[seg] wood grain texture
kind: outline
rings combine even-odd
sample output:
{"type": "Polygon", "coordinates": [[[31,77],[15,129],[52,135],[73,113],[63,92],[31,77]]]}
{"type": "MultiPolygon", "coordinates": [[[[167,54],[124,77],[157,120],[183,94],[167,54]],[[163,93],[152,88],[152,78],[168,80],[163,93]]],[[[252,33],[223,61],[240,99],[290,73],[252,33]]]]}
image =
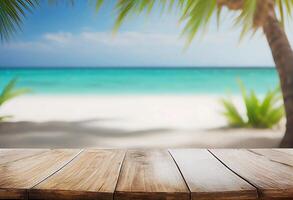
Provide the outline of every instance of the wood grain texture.
{"type": "Polygon", "coordinates": [[[284,148],[280,148],[276,149],[273,150],[275,150],[287,153],[288,154],[289,154],[293,155],[293,147],[292,149],[284,148]]]}
{"type": "Polygon", "coordinates": [[[83,152],[71,162],[61,170],[56,173],[52,176],[34,187],[30,192],[30,199],[48,199],[52,200],[56,199],[60,200],[71,199],[87,199],[112,200],[119,174],[121,165],[125,155],[125,150],[87,150],[83,152]]]}
{"type": "Polygon", "coordinates": [[[38,154],[48,151],[44,149],[0,149],[0,164],[5,164],[3,163],[11,162],[22,159],[38,154]]]}
{"type": "Polygon", "coordinates": [[[127,200],[131,199],[136,200],[141,199],[164,200],[185,200],[189,199],[190,195],[189,191],[175,163],[170,155],[167,150],[128,150],[121,171],[118,182],[115,194],[114,199],[119,200],[127,200]]]}
{"type": "Polygon", "coordinates": [[[257,199],[257,192],[255,188],[235,174],[227,168],[210,153],[209,151],[200,149],[177,149],[173,150],[170,150],[170,152],[177,164],[191,192],[191,196],[192,200],[248,200],[257,199]]]}
{"type": "Polygon", "coordinates": [[[129,150],[125,157],[125,151],[115,150],[85,150],[80,154],[80,150],[64,149],[55,150],[41,149],[0,149],[0,199],[48,199],[52,200],[95,199],[103,200],[114,199],[118,199],[127,200],[131,199],[174,200],[188,199],[205,200],[213,200],[256,199],[255,188],[243,180],[244,179],[259,189],[259,199],[272,200],[293,200],[293,149],[241,149],[237,150],[227,149],[207,150],[188,149],[170,150],[172,157],[167,150],[129,150]],[[180,170],[184,177],[180,174],[180,170]]]}
{"type": "Polygon", "coordinates": [[[276,149],[250,149],[249,151],[253,152],[260,155],[261,156],[263,156],[269,160],[270,160],[273,162],[278,162],[281,164],[287,165],[293,167],[293,154],[288,151],[283,150],[280,151],[276,149]]]}
{"type": "Polygon", "coordinates": [[[33,155],[25,158],[16,160],[12,162],[7,162],[0,165],[0,199],[8,199],[8,195],[10,199],[23,199],[27,198],[27,189],[31,188],[58,170],[77,155],[80,150],[48,150],[42,153],[33,155]]]}
{"type": "Polygon", "coordinates": [[[258,188],[259,194],[260,199],[280,199],[285,198],[289,199],[293,197],[293,167],[279,163],[266,158],[266,157],[254,152],[242,149],[235,150],[229,149],[216,149],[211,151],[212,153],[233,171],[251,183],[258,188]]]}

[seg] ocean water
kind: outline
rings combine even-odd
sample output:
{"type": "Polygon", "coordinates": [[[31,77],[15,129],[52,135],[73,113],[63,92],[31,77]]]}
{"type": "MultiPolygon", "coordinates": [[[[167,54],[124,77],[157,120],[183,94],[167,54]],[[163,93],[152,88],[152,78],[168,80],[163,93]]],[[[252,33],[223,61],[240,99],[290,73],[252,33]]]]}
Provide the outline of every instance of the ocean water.
{"type": "Polygon", "coordinates": [[[32,89],[33,94],[48,94],[52,95],[65,94],[97,94],[101,95],[142,94],[212,94],[239,94],[239,88],[237,80],[242,80],[246,87],[254,90],[260,94],[264,94],[267,90],[275,88],[280,83],[275,68],[180,68],[105,68],[62,68],[0,68],[0,90],[11,78],[18,77],[18,86],[32,89]]]}

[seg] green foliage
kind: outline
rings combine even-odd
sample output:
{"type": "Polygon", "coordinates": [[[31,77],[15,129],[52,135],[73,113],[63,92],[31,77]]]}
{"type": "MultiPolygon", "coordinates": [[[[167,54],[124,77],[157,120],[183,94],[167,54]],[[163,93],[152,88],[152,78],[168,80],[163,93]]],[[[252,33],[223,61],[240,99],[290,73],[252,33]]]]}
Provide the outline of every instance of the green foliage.
{"type": "Polygon", "coordinates": [[[252,89],[248,94],[243,84],[240,84],[241,92],[242,92],[242,96],[245,106],[246,111],[246,115],[242,116],[235,106],[231,100],[227,98],[225,99],[221,99],[221,102],[225,110],[223,113],[231,127],[243,127],[264,128],[271,128],[275,125],[278,124],[284,115],[284,108],[282,100],[281,92],[279,87],[272,91],[268,91],[262,100],[258,98],[252,89]]]}
{"type": "MultiPolygon", "coordinates": [[[[31,90],[25,88],[17,89],[16,88],[17,78],[13,79],[5,86],[0,95],[0,109],[2,105],[8,101],[16,97],[30,92],[31,90]]],[[[2,121],[6,119],[12,117],[10,116],[0,116],[0,121],[2,121]]]]}
{"type": "MultiPolygon", "coordinates": [[[[136,15],[144,13],[148,14],[152,12],[156,6],[161,7],[161,12],[170,11],[178,11],[179,17],[179,22],[183,22],[185,25],[182,34],[187,36],[187,44],[189,44],[195,36],[201,29],[205,30],[208,26],[214,13],[217,17],[219,23],[221,20],[221,13],[222,7],[217,4],[217,0],[117,0],[116,6],[117,16],[114,28],[116,32],[129,15],[136,15]]],[[[0,36],[2,41],[8,40],[21,26],[23,18],[43,1],[37,0],[0,0],[0,36]]],[[[241,37],[250,30],[255,30],[253,23],[254,16],[257,12],[256,0],[244,0],[244,7],[239,11],[235,12],[234,18],[235,24],[242,27],[242,32],[241,37]]],[[[286,17],[291,17],[293,6],[293,0],[274,0],[276,11],[279,15],[279,19],[283,25],[286,17]]],[[[102,4],[108,1],[100,0],[87,0],[90,2],[95,2],[96,10],[99,10],[102,4]]],[[[46,0],[49,4],[56,4],[64,1],[59,0],[46,0]]],[[[75,0],[65,0],[64,2],[74,5],[75,0]]]]}
{"type": "Polygon", "coordinates": [[[22,21],[25,16],[26,16],[28,12],[32,12],[32,9],[36,7],[39,3],[39,0],[1,0],[0,3],[0,33],[1,41],[3,41],[7,40],[15,33],[21,28],[22,21]]]}
{"type": "Polygon", "coordinates": [[[245,121],[242,117],[233,103],[233,102],[228,99],[221,99],[221,103],[222,103],[225,109],[225,113],[224,111],[223,113],[226,118],[228,122],[231,127],[245,127],[246,125],[245,121]]]}
{"type": "Polygon", "coordinates": [[[245,1],[244,6],[241,13],[239,15],[236,19],[235,21],[235,25],[238,25],[242,27],[242,31],[240,37],[241,38],[243,38],[245,34],[246,34],[252,29],[254,29],[253,25],[253,21],[255,14],[256,10],[257,2],[256,0],[247,0],[249,1],[245,1]]]}
{"type": "Polygon", "coordinates": [[[275,2],[278,12],[280,15],[280,20],[283,25],[284,25],[285,21],[286,16],[287,17],[291,18],[292,17],[293,1],[291,0],[275,0],[275,2]],[[284,15],[287,14],[287,16],[284,15]]]}
{"type": "Polygon", "coordinates": [[[186,24],[183,30],[182,34],[187,36],[187,42],[189,43],[193,38],[199,30],[201,28],[205,28],[211,20],[212,15],[217,9],[217,5],[216,0],[141,0],[137,1],[131,0],[120,0],[116,5],[116,9],[118,13],[116,21],[114,28],[116,32],[123,22],[124,22],[128,15],[136,14],[136,15],[144,13],[149,14],[154,8],[156,3],[160,7],[162,12],[176,10],[180,12],[180,16],[179,21],[186,24]]]}
{"type": "MultiPolygon", "coordinates": [[[[168,11],[176,10],[179,11],[179,21],[185,24],[182,34],[187,36],[187,43],[188,45],[200,30],[205,30],[208,26],[214,13],[217,18],[218,24],[221,22],[221,13],[222,7],[217,4],[217,0],[136,0],[121,0],[117,2],[116,7],[118,14],[115,25],[114,30],[117,30],[125,20],[128,15],[145,13],[147,14],[151,12],[155,7],[154,5],[156,4],[162,8],[162,12],[167,10],[163,8],[168,7],[168,11]]],[[[238,11],[234,11],[235,15],[234,14],[235,25],[242,27],[241,38],[252,29],[254,33],[258,27],[254,27],[253,23],[255,15],[258,11],[257,10],[256,0],[244,0],[244,4],[242,9],[238,11]]],[[[279,13],[279,19],[283,25],[286,17],[285,14],[290,17],[292,12],[293,6],[293,0],[275,0],[275,4],[276,12],[279,13]]]]}

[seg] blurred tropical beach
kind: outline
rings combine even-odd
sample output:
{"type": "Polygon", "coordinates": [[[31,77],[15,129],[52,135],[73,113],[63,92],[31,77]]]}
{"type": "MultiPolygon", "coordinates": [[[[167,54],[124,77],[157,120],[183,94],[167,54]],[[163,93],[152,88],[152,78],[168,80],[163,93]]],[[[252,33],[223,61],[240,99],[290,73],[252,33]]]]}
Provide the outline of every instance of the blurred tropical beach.
{"type": "Polygon", "coordinates": [[[0,4],[0,100],[0,148],[82,148],[86,147],[105,148],[169,148],[173,147],[214,148],[254,148],[293,147],[293,67],[293,52],[290,44],[293,40],[293,33],[289,23],[293,7],[293,0],[185,0],[181,1],[90,0],[86,1],[64,0],[3,0],[0,4]]]}
{"type": "Polygon", "coordinates": [[[223,110],[220,99],[229,95],[241,113],[246,113],[236,79],[242,79],[248,88],[256,90],[261,96],[269,89],[273,89],[278,82],[274,68],[118,68],[59,68],[4,68],[0,69],[2,75],[6,75],[1,80],[2,85],[13,77],[20,77],[17,86],[30,88],[33,92],[12,100],[1,109],[1,114],[15,116],[8,121],[0,123],[1,136],[0,147],[9,147],[49,148],[58,147],[78,148],[89,147],[114,148],[187,147],[277,147],[283,135],[284,129],[284,123],[272,129],[255,129],[249,128],[235,129],[229,128],[226,119],[222,114],[223,110]]]}

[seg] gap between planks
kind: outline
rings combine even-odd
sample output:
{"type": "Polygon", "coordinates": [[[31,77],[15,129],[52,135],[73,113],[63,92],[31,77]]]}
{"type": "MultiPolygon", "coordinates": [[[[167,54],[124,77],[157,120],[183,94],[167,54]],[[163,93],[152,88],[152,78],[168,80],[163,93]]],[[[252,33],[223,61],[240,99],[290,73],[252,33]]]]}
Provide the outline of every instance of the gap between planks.
{"type": "Polygon", "coordinates": [[[40,184],[55,174],[61,170],[76,158],[85,150],[83,149],[81,149],[75,156],[68,161],[62,166],[55,171],[51,174],[46,177],[42,180],[41,180],[30,188],[27,190],[29,190],[40,184]]]}
{"type": "Polygon", "coordinates": [[[178,164],[173,156],[171,152],[171,149],[168,149],[168,152],[171,157],[173,160],[175,164],[181,175],[181,177],[182,177],[189,192],[189,199],[191,200],[192,198],[192,194],[190,193],[192,193],[190,188],[188,184],[187,185],[187,181],[186,181],[180,168],[178,165],[178,164]]]}
{"type": "MultiPolygon", "coordinates": [[[[207,151],[217,162],[237,176],[250,185],[256,190],[258,199],[262,197],[261,196],[260,193],[261,193],[260,189],[254,184],[250,181],[239,174],[230,167],[223,161],[214,153],[213,154],[213,149],[201,149],[207,151]]],[[[72,162],[86,150],[87,149],[81,149],[81,150],[74,155],[74,156],[52,173],[40,180],[31,187],[26,190],[26,199],[30,199],[29,195],[29,191],[34,187],[39,184],[40,184],[64,168],[72,162]]],[[[185,178],[183,174],[182,170],[171,152],[174,149],[165,149],[168,153],[171,159],[174,163],[182,178],[188,190],[189,194],[189,199],[192,199],[192,194],[191,189],[187,182],[188,182],[185,178]]],[[[126,156],[129,151],[126,148],[125,151],[123,159],[122,159],[119,171],[117,180],[115,184],[115,187],[113,195],[113,199],[115,199],[116,190],[121,177],[122,168],[124,164],[126,156]]],[[[249,152],[257,154],[257,155],[266,157],[269,161],[273,161],[275,162],[275,160],[274,160],[254,151],[253,149],[245,149],[249,152]]],[[[37,154],[41,154],[45,152],[39,152],[41,153],[35,153],[37,154]]],[[[17,159],[17,160],[21,160],[25,158],[19,158],[21,159],[17,159]]],[[[286,165],[282,163],[276,162],[277,163],[286,165]]],[[[147,148],[146,150],[142,150],[144,151],[148,151],[147,148]]],[[[10,162],[15,162],[14,160],[10,162]]],[[[29,157],[31,156],[26,156],[29,157]]]]}
{"type": "Polygon", "coordinates": [[[188,188],[191,193],[191,199],[195,200],[198,199],[206,200],[209,199],[228,199],[232,200],[237,199],[257,199],[258,196],[256,188],[244,179],[236,174],[225,165],[216,158],[214,156],[208,149],[170,149],[169,151],[175,162],[182,176],[185,181],[188,188]],[[220,182],[217,181],[219,176],[223,176],[220,182]],[[193,168],[197,166],[199,167],[194,170],[193,168]],[[206,178],[205,176],[206,172],[208,174],[206,178]]]}
{"type": "Polygon", "coordinates": [[[118,187],[118,182],[119,182],[122,170],[122,167],[124,163],[126,157],[126,153],[127,155],[128,150],[125,150],[124,156],[121,163],[119,170],[118,176],[114,191],[113,196],[113,200],[115,200],[117,185],[118,187]]]}
{"type": "MultiPolygon", "coordinates": [[[[192,192],[189,185],[188,185],[187,181],[184,176],[181,169],[175,159],[171,152],[172,149],[166,149],[166,150],[172,161],[175,165],[188,191],[189,199],[192,199],[192,192]]],[[[69,164],[75,160],[81,153],[85,151],[85,149],[81,149],[75,156],[54,172],[43,179],[37,183],[32,187],[29,189],[27,190],[30,191],[30,189],[40,184],[56,174],[64,168],[69,164]]],[[[113,199],[115,199],[115,194],[117,194],[117,187],[120,180],[122,176],[121,174],[123,165],[124,165],[126,156],[129,151],[127,150],[126,150],[120,166],[117,182],[116,182],[114,191],[113,195],[113,199]]],[[[228,167],[211,152],[207,149],[203,149],[206,151],[214,157],[216,161],[223,165],[226,168],[238,176],[242,179],[247,182],[251,185],[256,189],[256,187],[252,184],[250,183],[242,177],[240,176],[228,167]]],[[[28,199],[29,197],[29,191],[28,193],[28,199]]],[[[147,149],[143,151],[148,151],[147,149]]]]}
{"type": "Polygon", "coordinates": [[[210,150],[212,149],[207,149],[207,150],[211,155],[215,157],[215,159],[216,159],[229,170],[239,177],[245,181],[253,187],[254,187],[257,192],[257,199],[261,198],[260,197],[260,192],[257,186],[255,185],[245,178],[237,173],[227,165],[219,158],[210,150]]]}

